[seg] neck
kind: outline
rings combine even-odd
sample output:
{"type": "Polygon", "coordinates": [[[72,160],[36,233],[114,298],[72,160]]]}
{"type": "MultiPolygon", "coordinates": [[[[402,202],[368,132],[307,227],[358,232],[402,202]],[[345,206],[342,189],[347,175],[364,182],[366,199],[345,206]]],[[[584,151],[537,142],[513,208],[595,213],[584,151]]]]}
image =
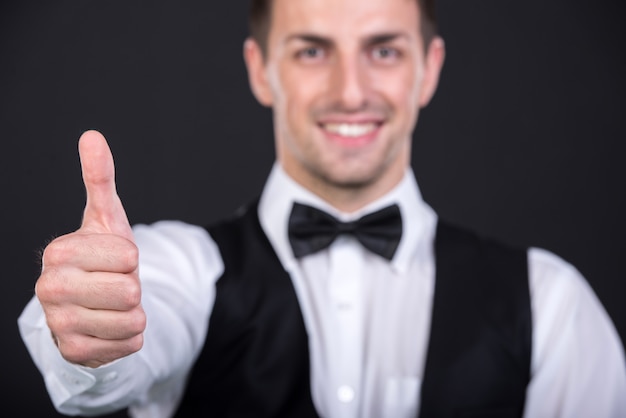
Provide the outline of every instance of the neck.
{"type": "Polygon", "coordinates": [[[310,176],[304,181],[293,176],[287,171],[288,175],[302,186],[322,199],[341,212],[348,213],[353,213],[382,197],[398,185],[402,180],[405,174],[406,167],[401,167],[391,172],[387,172],[379,177],[370,181],[357,184],[352,183],[346,184],[332,182],[320,177],[310,176]]]}

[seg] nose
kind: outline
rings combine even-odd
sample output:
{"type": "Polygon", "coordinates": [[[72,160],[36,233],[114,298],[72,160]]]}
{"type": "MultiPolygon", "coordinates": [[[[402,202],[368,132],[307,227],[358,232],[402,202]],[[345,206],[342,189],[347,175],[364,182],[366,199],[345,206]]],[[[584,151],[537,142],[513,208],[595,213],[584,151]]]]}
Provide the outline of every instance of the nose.
{"type": "Polygon", "coordinates": [[[366,70],[362,62],[361,64],[358,57],[349,57],[345,56],[336,61],[333,70],[333,77],[332,89],[337,98],[338,104],[341,108],[347,111],[355,111],[361,109],[366,105],[367,97],[367,89],[366,70]]]}

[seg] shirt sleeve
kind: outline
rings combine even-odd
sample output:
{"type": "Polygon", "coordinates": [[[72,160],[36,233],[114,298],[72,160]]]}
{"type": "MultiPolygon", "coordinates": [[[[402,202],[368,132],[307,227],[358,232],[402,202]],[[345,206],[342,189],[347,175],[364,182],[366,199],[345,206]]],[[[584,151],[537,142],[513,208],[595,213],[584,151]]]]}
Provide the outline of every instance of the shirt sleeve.
{"type": "Polygon", "coordinates": [[[531,380],[527,393],[525,417],[612,418],[626,417],[626,368],[623,345],[611,320],[589,284],[575,268],[550,252],[534,248],[529,251],[529,275],[533,320],[533,337],[531,371],[531,380]]]}
{"type": "Polygon", "coordinates": [[[96,415],[128,407],[135,417],[166,417],[175,409],[183,392],[186,377],[203,345],[215,293],[214,285],[223,272],[223,264],[217,246],[203,228],[175,221],[162,221],[151,225],[137,225],[133,229],[139,252],[139,272],[142,288],[142,303],[147,319],[143,348],[137,353],[95,369],[75,365],[64,360],[52,340],[41,306],[35,296],[28,304],[18,319],[20,334],[34,362],[43,376],[48,392],[55,407],[59,412],[70,415],[96,415]]]}

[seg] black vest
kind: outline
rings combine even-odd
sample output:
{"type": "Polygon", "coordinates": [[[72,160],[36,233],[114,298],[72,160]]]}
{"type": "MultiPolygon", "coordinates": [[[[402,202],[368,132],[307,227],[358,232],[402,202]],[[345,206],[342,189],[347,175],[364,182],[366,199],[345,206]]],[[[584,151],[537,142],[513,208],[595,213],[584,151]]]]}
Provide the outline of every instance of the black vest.
{"type": "MultiPolygon", "coordinates": [[[[309,356],[307,334],[298,301],[290,277],[284,269],[259,224],[256,204],[232,220],[207,228],[220,250],[225,266],[224,274],[216,283],[216,298],[204,347],[191,373],[186,391],[176,417],[296,418],[318,417],[311,397],[309,356]]],[[[526,251],[506,247],[440,221],[435,239],[436,277],[431,330],[421,391],[420,417],[522,417],[527,383],[529,382],[531,346],[531,320],[526,251]]]]}

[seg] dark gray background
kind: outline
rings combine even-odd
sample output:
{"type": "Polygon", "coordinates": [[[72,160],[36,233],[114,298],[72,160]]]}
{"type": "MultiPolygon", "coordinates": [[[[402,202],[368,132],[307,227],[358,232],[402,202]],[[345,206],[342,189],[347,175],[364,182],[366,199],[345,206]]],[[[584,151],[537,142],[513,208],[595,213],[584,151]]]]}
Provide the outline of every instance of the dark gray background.
{"type": "MultiPolygon", "coordinates": [[[[2,260],[4,289],[1,324],[4,364],[1,376],[3,407],[33,417],[55,416],[42,382],[19,337],[15,320],[33,292],[39,248],[49,239],[77,228],[85,201],[76,147],[80,133],[90,128],[104,132],[116,157],[118,188],[132,223],[171,218],[202,224],[221,218],[258,193],[274,159],[270,112],[256,104],[249,91],[241,51],[246,32],[246,1],[12,1],[0,2],[0,185],[2,192],[2,260]]],[[[511,1],[500,0],[440,1],[439,13],[448,53],[439,91],[431,105],[422,113],[415,136],[413,165],[425,198],[442,216],[512,244],[540,246],[552,250],[577,266],[588,279],[617,326],[623,341],[626,336],[626,281],[623,268],[626,230],[624,101],[626,65],[623,6],[618,1],[549,0],[511,1]]]]}

